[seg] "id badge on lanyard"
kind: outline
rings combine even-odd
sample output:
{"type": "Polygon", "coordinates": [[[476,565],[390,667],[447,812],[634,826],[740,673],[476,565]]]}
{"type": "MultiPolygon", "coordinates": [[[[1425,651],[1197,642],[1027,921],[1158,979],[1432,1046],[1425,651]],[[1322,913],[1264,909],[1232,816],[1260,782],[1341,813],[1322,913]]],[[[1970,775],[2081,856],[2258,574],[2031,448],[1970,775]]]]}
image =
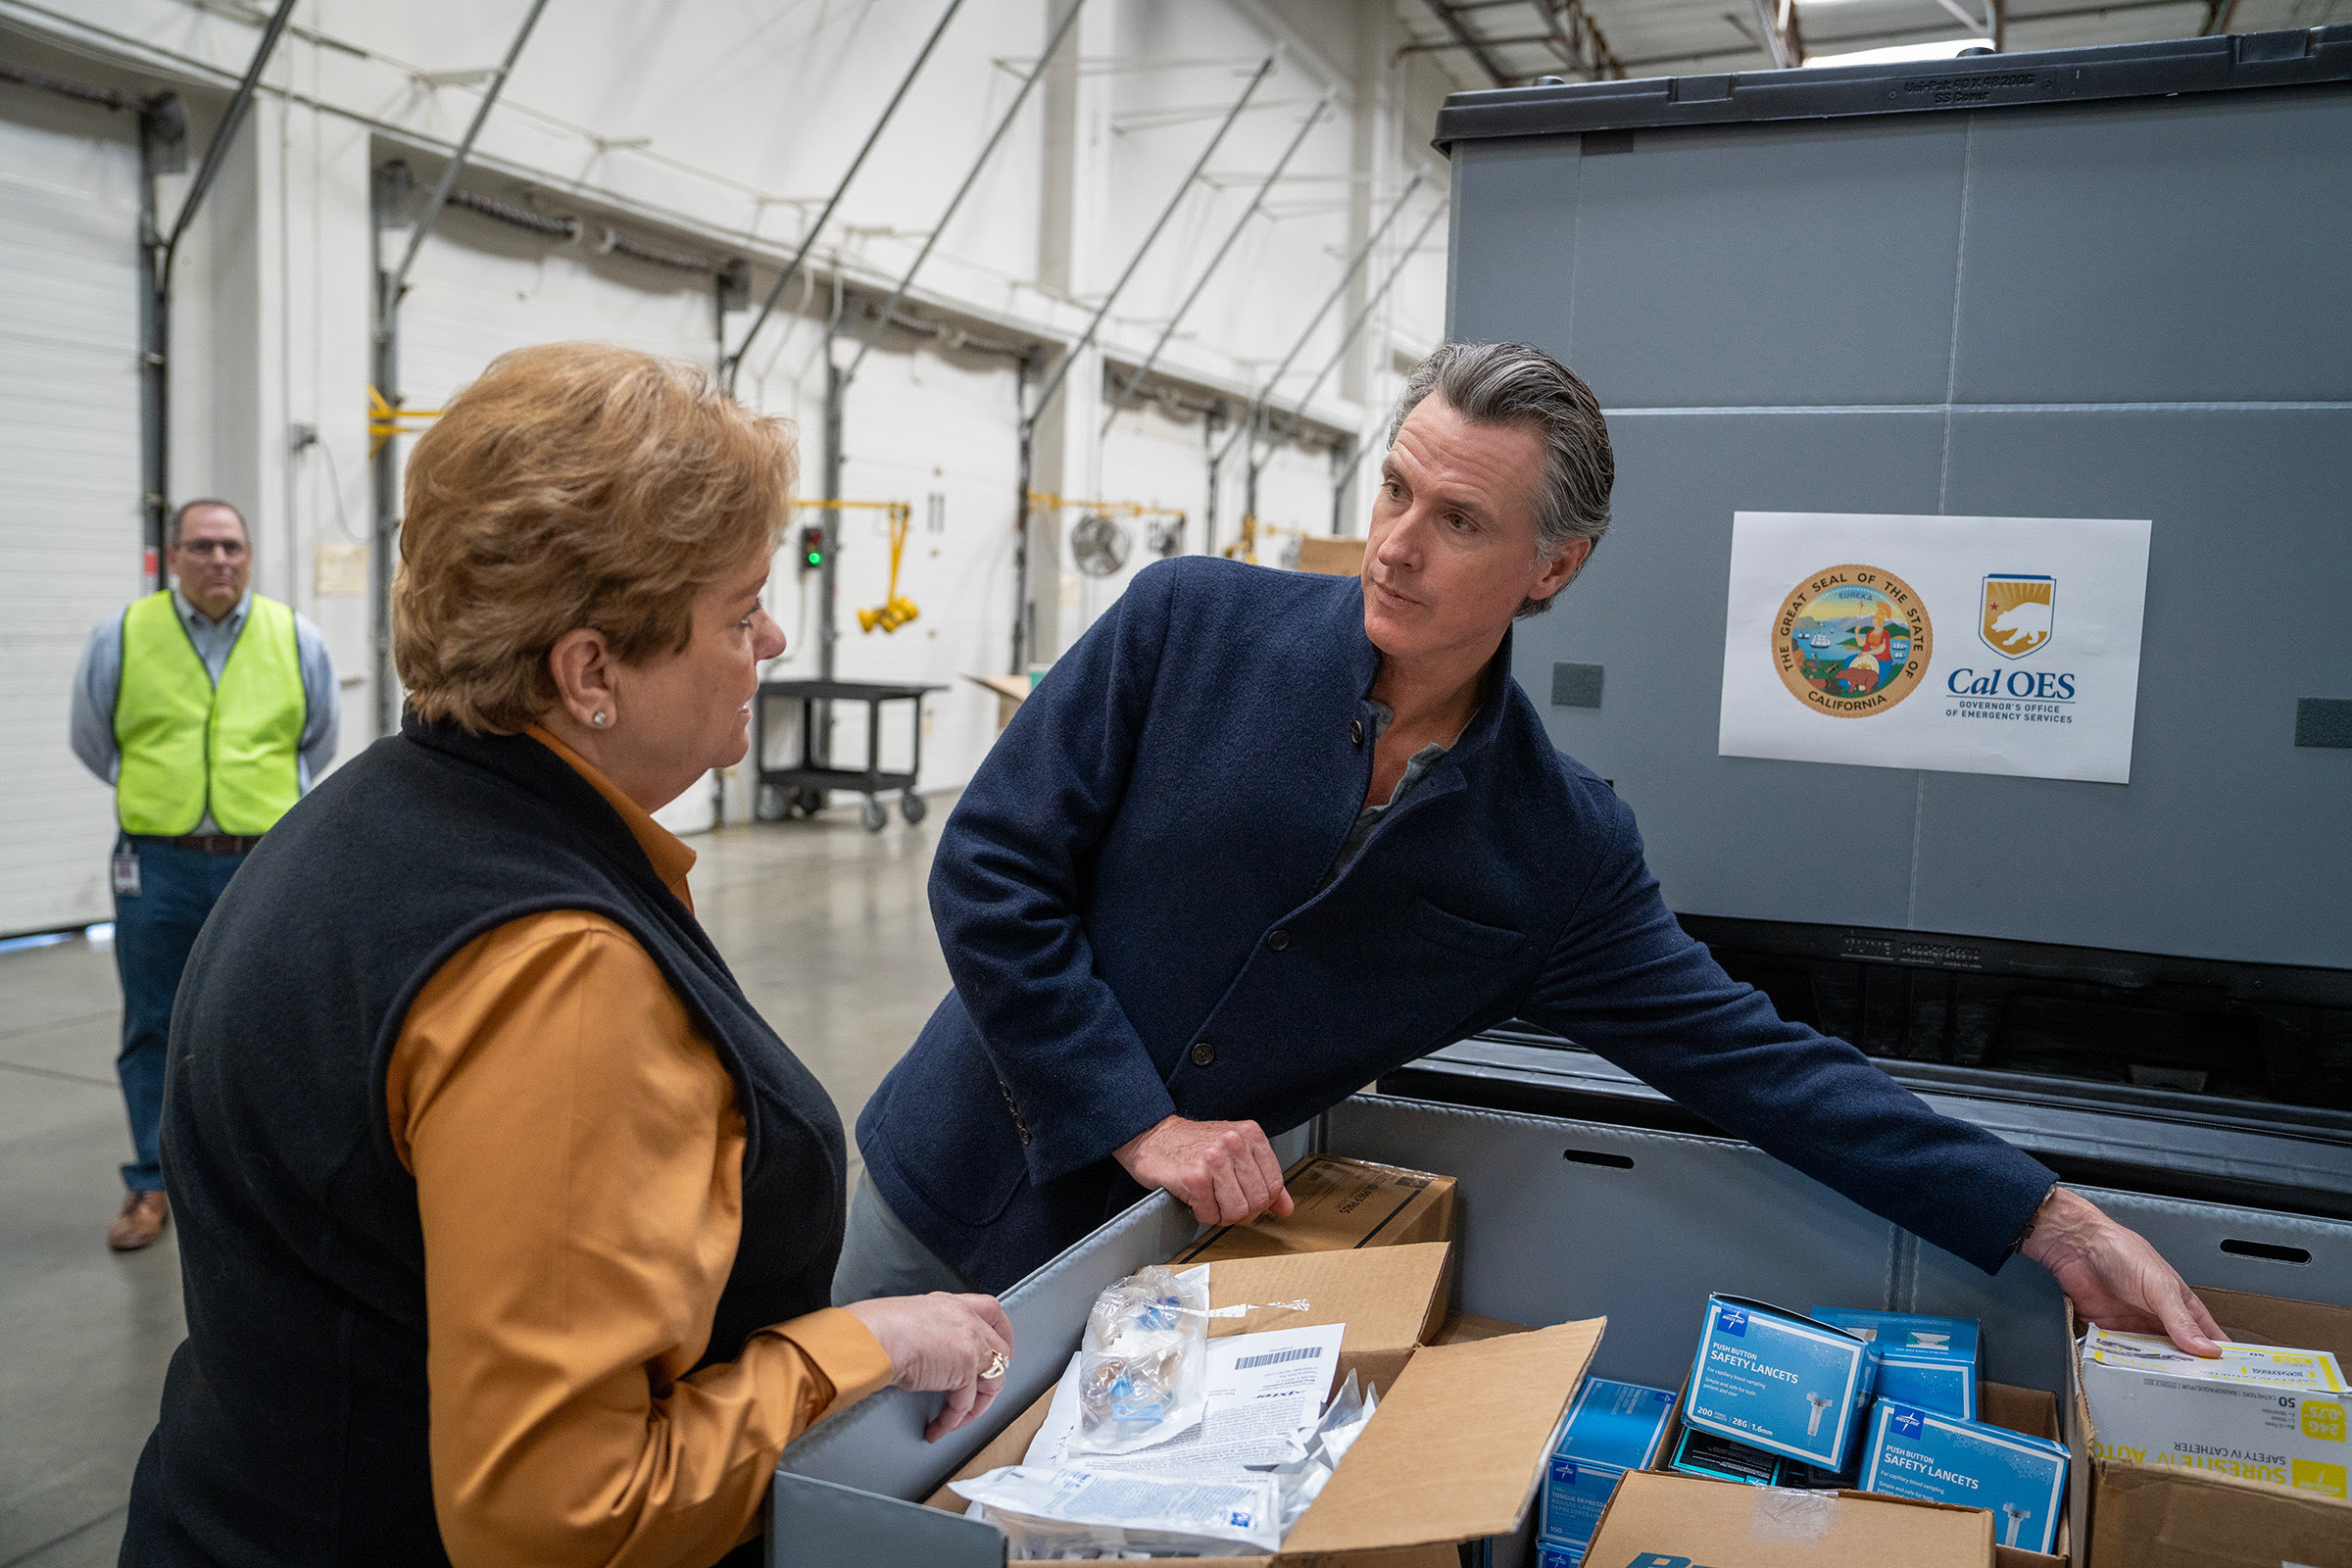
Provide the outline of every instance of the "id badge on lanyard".
{"type": "Polygon", "coordinates": [[[112,857],[112,885],[114,894],[119,897],[140,897],[142,892],[141,867],[136,849],[127,844],[118,845],[112,857]]]}

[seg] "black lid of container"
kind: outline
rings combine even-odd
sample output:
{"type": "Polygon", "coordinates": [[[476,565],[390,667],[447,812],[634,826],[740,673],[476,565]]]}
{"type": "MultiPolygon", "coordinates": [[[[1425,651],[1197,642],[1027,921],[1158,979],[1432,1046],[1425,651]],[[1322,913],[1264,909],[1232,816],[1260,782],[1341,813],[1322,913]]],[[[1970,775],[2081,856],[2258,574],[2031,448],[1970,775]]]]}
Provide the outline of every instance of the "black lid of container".
{"type": "Polygon", "coordinates": [[[1438,117],[1434,142],[1442,151],[1458,141],[1693,124],[1751,122],[2135,97],[2352,80],[2352,24],[2300,30],[1910,62],[1468,91],[1449,95],[1438,117]]]}

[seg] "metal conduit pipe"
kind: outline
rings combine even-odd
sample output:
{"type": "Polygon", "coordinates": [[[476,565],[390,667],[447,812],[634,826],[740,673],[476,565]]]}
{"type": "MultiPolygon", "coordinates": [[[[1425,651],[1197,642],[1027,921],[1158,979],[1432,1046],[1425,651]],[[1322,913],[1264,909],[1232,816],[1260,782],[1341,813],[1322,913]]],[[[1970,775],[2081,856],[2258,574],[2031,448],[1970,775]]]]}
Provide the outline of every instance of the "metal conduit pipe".
{"type": "Polygon", "coordinates": [[[1305,390],[1295,400],[1285,435],[1295,435],[1305,418],[1304,411],[1392,288],[1404,267],[1418,250],[1430,230],[1448,209],[1442,202],[1402,249],[1378,288],[1351,321],[1338,346],[1305,390]]]}
{"type": "MultiPolygon", "coordinates": [[[[498,69],[490,79],[481,102],[421,213],[414,220],[406,248],[397,267],[377,271],[371,383],[385,405],[397,414],[405,402],[398,389],[398,314],[408,275],[432,225],[448,199],[548,0],[533,0],[498,69]]],[[[377,449],[374,461],[374,519],[371,545],[372,641],[376,733],[391,735],[399,724],[399,706],[391,644],[390,598],[396,560],[399,517],[397,439],[388,438],[377,449]]],[[[375,242],[403,217],[410,192],[405,164],[379,171],[373,192],[375,242]]]]}
{"type": "Polygon", "coordinates": [[[1372,252],[1401,213],[1406,203],[1426,176],[1416,173],[1407,183],[1382,220],[1352,256],[1336,285],[1311,317],[1301,332],[1236,424],[1234,431],[1212,461],[1212,465],[1221,465],[1244,434],[1255,426],[1273,390],[1372,252]]]}
{"type": "MultiPolygon", "coordinates": [[[[142,121],[142,219],[140,235],[142,428],[146,551],[152,562],[148,586],[160,586],[170,502],[170,370],[172,281],[177,250],[218,175],[250,109],[263,71],[283,34],[298,0],[280,0],[215,131],[168,236],[158,233],[155,175],[184,167],[184,151],[174,163],[169,145],[153,146],[145,115],[142,121]]],[[[178,142],[184,148],[184,112],[177,112],[174,98],[178,142]]]]}
{"type": "Polygon", "coordinates": [[[1290,144],[1258,187],[1254,196],[1164,327],[1149,353],[1133,372],[1102,421],[1102,433],[1106,435],[1118,415],[1126,409],[1146,382],[1159,356],[1249,223],[1259,211],[1308,134],[1329,108],[1330,98],[1326,93],[1303,120],[1290,144]]]}
{"type": "Polygon", "coordinates": [[[799,272],[817,238],[882,134],[963,0],[951,1],[815,220],[810,223],[799,247],[777,278],[747,330],[741,346],[723,360],[724,389],[732,396],[744,358],[789,283],[799,272]]]}
{"type": "Polygon", "coordinates": [[[1079,339],[1066,351],[1055,370],[1041,390],[1025,422],[1033,423],[1055,393],[1082,352],[1093,342],[1105,317],[1200,176],[1204,167],[1276,63],[1271,54],[1262,61],[1200,155],[1099,305],[1079,339]]]}
{"type": "Polygon", "coordinates": [[[859,344],[842,377],[844,386],[853,379],[879,332],[883,320],[890,318],[904,298],[996,149],[1011,125],[1086,4],[1086,0],[1073,0],[1055,26],[1038,60],[969,168],[963,179],[877,318],[859,344]]]}

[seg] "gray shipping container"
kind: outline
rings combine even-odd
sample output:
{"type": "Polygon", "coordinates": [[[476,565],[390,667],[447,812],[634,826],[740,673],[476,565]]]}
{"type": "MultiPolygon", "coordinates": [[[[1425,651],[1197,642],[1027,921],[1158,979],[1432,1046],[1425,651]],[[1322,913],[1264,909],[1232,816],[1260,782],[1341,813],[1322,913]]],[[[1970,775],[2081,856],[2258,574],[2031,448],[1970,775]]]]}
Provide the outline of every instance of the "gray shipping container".
{"type": "Polygon", "coordinates": [[[1606,408],[1618,467],[1614,527],[1553,612],[1519,628],[1515,668],[1562,749],[1607,777],[1640,813],[1651,863],[1686,924],[1790,1011],[1882,1054],[2352,1110],[2352,26],[1946,62],[1455,94],[1438,127],[1453,168],[1449,336],[1536,344],[1583,374],[1606,408]],[[1717,756],[1729,549],[1736,511],[2153,519],[2132,782],[2112,785],[1717,756]]]}

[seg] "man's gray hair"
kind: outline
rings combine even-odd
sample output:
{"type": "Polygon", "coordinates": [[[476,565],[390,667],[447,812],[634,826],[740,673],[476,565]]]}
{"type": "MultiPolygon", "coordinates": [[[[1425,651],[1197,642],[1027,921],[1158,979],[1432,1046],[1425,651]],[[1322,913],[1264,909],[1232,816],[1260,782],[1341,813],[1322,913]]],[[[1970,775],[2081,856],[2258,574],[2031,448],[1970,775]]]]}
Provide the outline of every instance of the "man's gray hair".
{"type": "Polygon", "coordinates": [[[206,508],[218,508],[227,511],[236,520],[250,550],[250,528],[241,511],[227,501],[215,498],[200,498],[185,502],[172,512],[167,521],[165,545],[167,549],[177,549],[180,544],[186,517],[194,511],[206,508]]]}
{"type": "MultiPolygon", "coordinates": [[[[1534,497],[1540,559],[1553,561],[1573,540],[1585,539],[1596,546],[1608,526],[1614,465],[1604,419],[1591,388],[1563,365],[1539,349],[1517,344],[1445,344],[1417,367],[1408,379],[1389,433],[1391,445],[1411,411],[1433,393],[1472,424],[1530,425],[1544,438],[1546,454],[1544,471],[1534,497]]],[[[1554,596],[1525,601],[1516,612],[1521,617],[1550,610],[1554,596]]]]}

